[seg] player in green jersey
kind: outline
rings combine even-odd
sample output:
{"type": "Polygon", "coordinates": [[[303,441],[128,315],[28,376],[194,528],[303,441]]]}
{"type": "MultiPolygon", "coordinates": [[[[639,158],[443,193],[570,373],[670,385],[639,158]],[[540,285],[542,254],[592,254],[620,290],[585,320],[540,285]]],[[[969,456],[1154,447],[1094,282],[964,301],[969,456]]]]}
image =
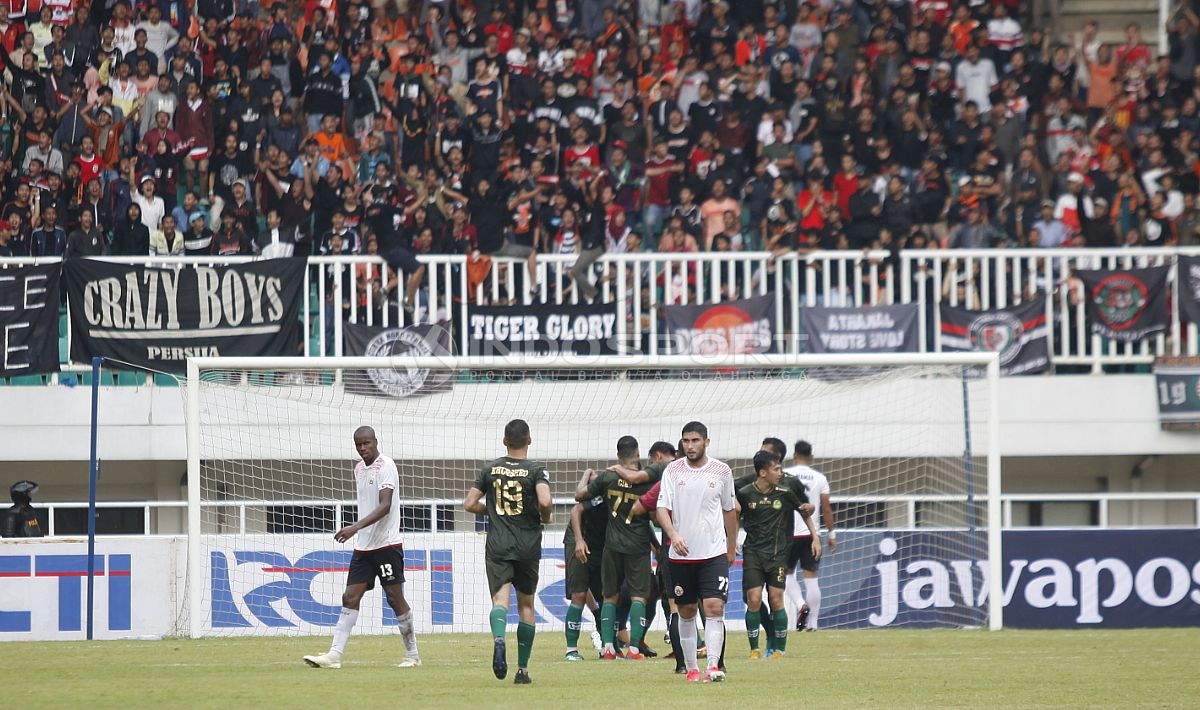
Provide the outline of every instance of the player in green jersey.
{"type": "MultiPolygon", "coordinates": [[[[773,625],[775,607],[769,605],[764,613],[759,614],[766,639],[766,654],[769,658],[775,651],[774,641],[777,636],[773,625]]],[[[762,441],[760,450],[772,453],[778,456],[781,461],[786,460],[787,446],[781,439],[774,437],[765,437],[762,441]]],[[[793,478],[785,473],[780,485],[792,489],[805,503],[806,508],[811,514],[812,508],[805,497],[803,485],[793,478]]],[[[757,477],[757,472],[753,470],[735,481],[735,490],[754,483],[757,477]]],[[[759,657],[752,654],[752,658],[759,657]]]]}
{"type": "MultiPolygon", "coordinates": [[[[646,602],[653,590],[652,571],[649,554],[653,541],[653,533],[648,520],[633,516],[633,508],[643,494],[661,478],[661,470],[654,466],[639,483],[632,483],[613,471],[607,469],[585,486],[577,487],[575,498],[578,502],[601,496],[607,501],[610,514],[601,565],[603,603],[601,609],[601,635],[604,646],[602,657],[607,660],[615,659],[616,617],[622,581],[628,585],[631,602],[629,618],[630,636],[628,659],[641,660],[645,658],[638,648],[644,636],[646,619],[646,602]]],[[[621,467],[636,470],[640,463],[639,443],[633,436],[624,436],[617,441],[617,458],[621,467]]]]}
{"type": "Polygon", "coordinates": [[[464,510],[477,515],[487,514],[489,523],[485,551],[485,569],[493,605],[490,615],[491,632],[494,638],[493,671],[498,679],[505,679],[508,670],[505,643],[510,587],[516,588],[520,621],[517,628],[518,651],[518,669],[514,679],[517,684],[529,684],[528,664],[535,634],[534,602],[541,556],[541,537],[543,525],[550,522],[553,504],[547,472],[544,466],[527,458],[531,439],[529,427],[525,420],[515,419],[506,424],[503,441],[508,454],[484,465],[464,502],[464,510]]]}
{"type": "MultiPolygon", "coordinates": [[[[609,516],[607,503],[601,495],[576,503],[571,512],[571,522],[564,535],[564,550],[566,595],[569,601],[565,624],[566,649],[565,660],[572,662],[582,661],[583,657],[578,653],[578,639],[580,635],[584,608],[590,608],[598,630],[601,626],[601,614],[596,601],[602,597],[601,584],[601,565],[609,516]]],[[[587,469],[577,487],[586,487],[598,474],[591,469],[587,469]]]]}
{"type": "Polygon", "coordinates": [[[820,558],[820,544],[810,515],[803,510],[804,493],[784,484],[780,458],[772,452],[760,451],[754,457],[755,481],[736,490],[742,525],[747,533],[743,549],[743,589],[745,593],[747,609],[745,621],[751,650],[750,658],[759,658],[759,631],[762,603],[762,586],[766,585],[773,618],[774,652],[770,657],[781,657],[785,653],[788,627],[783,597],[786,580],[787,557],[791,547],[795,512],[799,511],[806,524],[814,534],[813,555],[820,558]]]}

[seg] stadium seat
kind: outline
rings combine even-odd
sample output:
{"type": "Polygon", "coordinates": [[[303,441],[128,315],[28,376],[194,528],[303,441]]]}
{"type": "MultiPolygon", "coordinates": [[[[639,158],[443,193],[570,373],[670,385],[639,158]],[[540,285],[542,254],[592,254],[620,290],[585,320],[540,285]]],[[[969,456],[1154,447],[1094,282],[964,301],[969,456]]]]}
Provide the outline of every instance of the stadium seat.
{"type": "Polygon", "coordinates": [[[26,375],[24,376],[17,376],[9,378],[8,384],[12,386],[44,386],[46,382],[45,376],[40,375],[26,375]]]}
{"type": "Polygon", "coordinates": [[[144,386],[147,379],[146,373],[142,372],[128,371],[118,371],[116,374],[116,382],[117,386],[144,386]]]}

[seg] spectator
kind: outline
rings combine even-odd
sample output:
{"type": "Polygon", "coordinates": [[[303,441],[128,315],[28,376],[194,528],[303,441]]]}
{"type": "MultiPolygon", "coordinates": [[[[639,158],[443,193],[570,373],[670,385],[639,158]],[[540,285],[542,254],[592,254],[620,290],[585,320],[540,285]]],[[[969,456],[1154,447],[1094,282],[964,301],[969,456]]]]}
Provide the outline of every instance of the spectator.
{"type": "Polygon", "coordinates": [[[102,256],[108,254],[108,246],[107,239],[100,230],[96,228],[91,212],[85,211],[81,213],[80,227],[70,234],[63,254],[64,258],[98,256],[102,256]]]}
{"type": "Polygon", "coordinates": [[[1032,224],[1029,242],[1031,246],[1050,248],[1065,246],[1068,240],[1068,231],[1066,226],[1054,216],[1055,208],[1055,201],[1046,200],[1041,204],[1040,219],[1032,224]]]}
{"type": "Polygon", "coordinates": [[[56,256],[62,256],[66,250],[67,234],[63,227],[59,226],[57,222],[58,218],[57,209],[51,206],[46,206],[40,210],[41,226],[33,231],[31,237],[31,255],[35,257],[56,256]]]}
{"type": "Polygon", "coordinates": [[[165,251],[152,251],[151,232],[142,220],[142,212],[140,206],[136,204],[130,204],[127,209],[123,218],[115,228],[112,241],[112,254],[122,256],[139,256],[178,253],[161,244],[157,245],[165,251]]]}
{"type": "Polygon", "coordinates": [[[950,236],[948,244],[949,248],[976,249],[984,249],[999,246],[1005,237],[998,229],[984,221],[985,217],[984,209],[977,203],[966,209],[967,222],[958,226],[950,236]]]}

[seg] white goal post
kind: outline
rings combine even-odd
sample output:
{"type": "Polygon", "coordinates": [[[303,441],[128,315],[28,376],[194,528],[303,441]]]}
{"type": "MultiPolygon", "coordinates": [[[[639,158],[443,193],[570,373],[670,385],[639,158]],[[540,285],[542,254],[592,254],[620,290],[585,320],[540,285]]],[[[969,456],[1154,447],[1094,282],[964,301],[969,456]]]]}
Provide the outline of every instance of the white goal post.
{"type": "MultiPolygon", "coordinates": [[[[415,534],[429,550],[418,571],[437,570],[436,547],[471,544],[486,523],[464,523],[459,504],[481,463],[501,454],[496,424],[512,418],[531,419],[533,459],[568,462],[550,470],[559,497],[569,479],[571,491],[584,466],[602,467],[624,421],[634,422],[644,457],[655,437],[674,442],[684,421],[709,421],[714,457],[739,460],[734,475],[742,474],[763,436],[778,436],[790,447],[799,438],[812,438],[817,467],[829,475],[841,535],[830,575],[852,563],[853,585],[872,586],[870,622],[847,622],[850,626],[889,625],[873,619],[911,619],[914,624],[1003,627],[1002,581],[999,359],[990,352],[844,355],[588,356],[189,358],[185,393],[188,503],[186,584],[179,602],[178,633],[197,637],[227,633],[325,633],[307,617],[258,621],[292,601],[282,581],[278,599],[258,591],[274,579],[232,580],[236,622],[216,628],[215,559],[266,541],[282,546],[303,538],[307,560],[336,552],[330,525],[352,523],[351,432],[359,425],[404,421],[406,427],[380,435],[381,452],[394,458],[400,470],[402,501],[420,510],[428,529],[415,534]],[[365,382],[369,372],[446,372],[455,390],[413,397],[364,396],[347,382],[365,382]],[[944,621],[930,616],[954,604],[971,611],[944,621]],[[917,552],[896,551],[908,538],[934,561],[915,561],[917,552]],[[427,482],[405,490],[406,462],[412,461],[414,479],[427,482]],[[941,564],[938,574],[919,578],[915,570],[941,564]],[[418,444],[399,441],[424,423],[431,429],[411,434],[418,444]],[[550,412],[537,423],[529,417],[540,407],[550,412]],[[862,582],[871,573],[893,585],[862,582]],[[854,548],[854,530],[862,531],[863,549],[854,548]],[[433,485],[445,469],[448,490],[433,485]],[[881,541],[879,530],[901,530],[881,541]]],[[[328,609],[344,583],[344,574],[322,574],[335,566],[295,563],[313,589],[315,609],[328,609]]],[[[473,631],[477,621],[459,608],[452,622],[443,619],[437,631],[473,631]]],[[[556,535],[544,535],[544,551],[561,539],[565,516],[555,513],[556,535]]],[[[464,585],[457,569],[442,580],[458,595],[464,585]]],[[[466,598],[477,599],[485,625],[486,584],[466,598]]],[[[287,565],[248,565],[258,573],[287,565]]],[[[827,580],[822,566],[822,586],[852,583],[827,580]]],[[[436,592],[415,591],[418,603],[436,592]]]]}

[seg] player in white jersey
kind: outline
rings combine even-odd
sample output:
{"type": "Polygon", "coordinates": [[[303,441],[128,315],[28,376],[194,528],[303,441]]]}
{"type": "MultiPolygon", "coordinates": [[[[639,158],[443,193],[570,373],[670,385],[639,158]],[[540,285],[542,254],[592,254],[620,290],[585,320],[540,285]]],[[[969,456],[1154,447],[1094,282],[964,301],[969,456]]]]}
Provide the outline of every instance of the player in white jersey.
{"type": "Polygon", "coordinates": [[[340,668],[345,646],[358,617],[361,600],[365,592],[373,588],[377,577],[398,620],[399,630],[406,646],[406,655],[398,667],[407,668],[421,665],[414,629],[411,609],[403,594],[404,570],[404,553],[399,531],[401,520],[398,490],[398,471],[393,460],[380,454],[376,434],[370,426],[361,426],[354,433],[354,443],[361,460],[354,468],[359,517],[356,522],[340,529],[334,536],[337,542],[344,543],[357,536],[342,600],[342,608],[336,625],[331,647],[328,653],[304,657],[305,663],[318,668],[340,668]]]}
{"type": "Polygon", "coordinates": [[[680,621],[679,634],[689,682],[698,682],[702,679],[697,664],[697,644],[695,619],[698,600],[703,599],[705,618],[705,642],[709,650],[704,681],[719,682],[726,678],[719,666],[719,649],[724,649],[724,610],[729,584],[729,567],[735,559],[738,525],[732,471],[727,464],[707,456],[708,430],[702,423],[693,421],[683,426],[681,443],[686,458],[673,461],[664,470],[658,498],[657,519],[670,543],[669,564],[680,621]]]}
{"type": "MultiPolygon", "coordinates": [[[[813,555],[812,536],[797,512],[794,539],[787,569],[786,593],[797,609],[796,630],[817,631],[822,597],[818,577],[820,558],[813,555]],[[805,586],[802,592],[796,571],[797,565],[801,568],[805,586]]],[[[823,521],[827,531],[827,543],[830,554],[836,550],[835,520],[830,503],[830,489],[826,476],[812,467],[813,451],[811,443],[800,439],[794,446],[793,459],[795,465],[785,470],[787,474],[794,476],[804,485],[807,498],[816,508],[812,514],[813,527],[819,531],[823,521]]]]}

